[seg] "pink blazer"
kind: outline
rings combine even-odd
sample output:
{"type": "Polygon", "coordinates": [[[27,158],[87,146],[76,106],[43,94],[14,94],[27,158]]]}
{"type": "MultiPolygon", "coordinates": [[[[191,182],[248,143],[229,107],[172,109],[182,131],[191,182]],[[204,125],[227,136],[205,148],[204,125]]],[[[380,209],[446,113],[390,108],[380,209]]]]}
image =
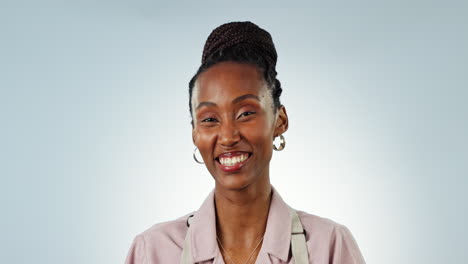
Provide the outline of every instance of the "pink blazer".
{"type": "MultiPolygon", "coordinates": [[[[156,224],[134,238],[126,259],[126,264],[179,264],[187,228],[187,219],[189,215],[194,214],[190,222],[193,240],[192,247],[193,263],[206,264],[225,264],[216,240],[216,220],[214,204],[214,191],[212,191],[205,200],[198,211],[186,215],[175,220],[156,224]]],[[[309,255],[309,263],[318,264],[365,264],[364,259],[353,236],[347,227],[331,220],[301,211],[297,211],[301,222],[306,233],[306,242],[309,255]]],[[[271,263],[278,264],[294,263],[291,252],[291,231],[289,207],[283,200],[276,190],[272,187],[273,191],[264,239],[256,263],[263,264],[271,263]]]]}

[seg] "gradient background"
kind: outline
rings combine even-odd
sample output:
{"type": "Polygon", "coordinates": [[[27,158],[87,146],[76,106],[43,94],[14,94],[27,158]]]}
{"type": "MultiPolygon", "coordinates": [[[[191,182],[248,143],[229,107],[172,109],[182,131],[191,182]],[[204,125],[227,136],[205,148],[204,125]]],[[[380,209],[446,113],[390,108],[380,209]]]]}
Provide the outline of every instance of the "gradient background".
{"type": "Polygon", "coordinates": [[[147,0],[121,1],[3,1],[0,5],[0,138],[1,212],[0,259],[2,263],[123,263],[133,237],[158,222],[174,219],[198,208],[215,184],[205,167],[194,162],[188,106],[188,82],[199,66],[204,42],[212,29],[225,22],[251,20],[272,34],[279,56],[277,70],[284,89],[282,98],[290,118],[286,150],[275,153],[271,164],[272,182],[288,204],[298,209],[334,220],[347,226],[356,238],[367,263],[466,263],[468,256],[467,239],[468,205],[468,139],[468,3],[464,1],[354,1],[322,3],[257,1],[161,2],[147,0]]]}

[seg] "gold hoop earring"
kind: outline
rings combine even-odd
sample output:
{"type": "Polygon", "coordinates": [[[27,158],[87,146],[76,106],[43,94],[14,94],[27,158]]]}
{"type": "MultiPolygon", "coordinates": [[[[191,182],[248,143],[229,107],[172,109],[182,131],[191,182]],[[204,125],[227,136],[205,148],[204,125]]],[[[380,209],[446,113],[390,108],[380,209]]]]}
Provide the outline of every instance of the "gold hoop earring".
{"type": "Polygon", "coordinates": [[[273,149],[276,151],[282,151],[285,147],[285,139],[283,135],[281,134],[279,135],[280,139],[280,145],[281,146],[277,147],[276,146],[274,143],[273,141],[273,149]]]}
{"type": "Polygon", "coordinates": [[[196,156],[196,152],[198,148],[196,147],[193,153],[193,157],[196,162],[200,164],[204,164],[204,162],[200,162],[197,158],[196,156]]]}

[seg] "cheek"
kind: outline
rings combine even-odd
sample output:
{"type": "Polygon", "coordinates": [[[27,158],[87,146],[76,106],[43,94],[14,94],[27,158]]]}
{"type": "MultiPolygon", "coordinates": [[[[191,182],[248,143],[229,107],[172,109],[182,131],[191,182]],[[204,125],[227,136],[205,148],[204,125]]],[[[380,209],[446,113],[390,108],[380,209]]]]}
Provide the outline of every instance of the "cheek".
{"type": "Polygon", "coordinates": [[[249,142],[257,147],[262,149],[262,151],[268,151],[269,148],[272,148],[273,131],[267,119],[260,121],[244,127],[242,133],[246,137],[249,142]]]}
{"type": "Polygon", "coordinates": [[[204,152],[210,151],[213,147],[214,141],[215,143],[216,133],[209,131],[203,131],[203,129],[197,128],[196,127],[196,131],[194,135],[194,140],[195,144],[199,149],[204,156],[204,152]]]}

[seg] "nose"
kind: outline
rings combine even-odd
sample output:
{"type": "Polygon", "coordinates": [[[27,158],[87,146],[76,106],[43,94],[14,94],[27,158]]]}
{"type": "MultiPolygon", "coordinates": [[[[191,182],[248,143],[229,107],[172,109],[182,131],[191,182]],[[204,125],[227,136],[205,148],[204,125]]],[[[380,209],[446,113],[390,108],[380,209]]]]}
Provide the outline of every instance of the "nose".
{"type": "Polygon", "coordinates": [[[238,129],[234,123],[232,122],[224,122],[221,126],[219,132],[219,136],[218,140],[221,145],[226,147],[230,147],[236,145],[240,140],[240,133],[238,129]]]}

